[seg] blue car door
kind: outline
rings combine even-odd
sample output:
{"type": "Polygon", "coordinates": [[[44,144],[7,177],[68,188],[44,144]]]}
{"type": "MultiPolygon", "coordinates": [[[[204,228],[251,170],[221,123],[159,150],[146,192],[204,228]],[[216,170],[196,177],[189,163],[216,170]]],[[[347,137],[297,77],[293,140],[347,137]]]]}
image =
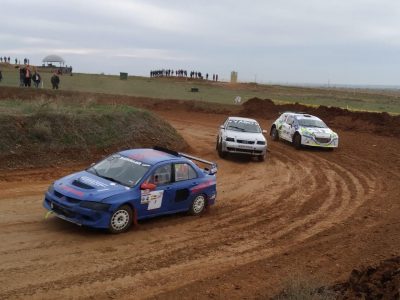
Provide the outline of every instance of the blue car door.
{"type": "Polygon", "coordinates": [[[185,162],[173,164],[173,169],[172,167],[174,183],[172,183],[172,191],[170,201],[170,211],[179,211],[188,210],[191,204],[192,196],[190,190],[195,186],[199,184],[199,179],[197,173],[191,165],[185,162]]]}
{"type": "Polygon", "coordinates": [[[156,188],[153,190],[141,190],[141,197],[139,205],[138,216],[140,218],[144,218],[150,216],[165,214],[169,211],[169,204],[173,196],[174,192],[172,182],[172,165],[169,163],[157,167],[144,182],[156,184],[156,188]]]}

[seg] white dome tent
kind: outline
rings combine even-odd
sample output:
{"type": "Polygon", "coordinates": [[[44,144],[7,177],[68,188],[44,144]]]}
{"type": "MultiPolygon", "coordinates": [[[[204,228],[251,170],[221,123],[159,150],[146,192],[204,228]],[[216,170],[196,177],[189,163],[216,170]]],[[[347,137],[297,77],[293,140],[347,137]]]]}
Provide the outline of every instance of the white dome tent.
{"type": "Polygon", "coordinates": [[[59,64],[60,68],[62,65],[63,67],[65,62],[63,58],[57,55],[49,55],[42,59],[43,65],[47,64],[47,66],[56,66],[53,64],[59,64]]]}

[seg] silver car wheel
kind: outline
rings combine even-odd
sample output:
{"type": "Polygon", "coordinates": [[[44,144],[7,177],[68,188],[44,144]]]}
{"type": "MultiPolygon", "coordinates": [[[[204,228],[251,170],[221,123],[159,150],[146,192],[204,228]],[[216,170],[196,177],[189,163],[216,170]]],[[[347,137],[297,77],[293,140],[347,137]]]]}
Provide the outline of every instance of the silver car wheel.
{"type": "Polygon", "coordinates": [[[196,214],[198,214],[202,212],[205,206],[205,199],[203,195],[200,195],[196,197],[193,202],[193,212],[196,214]]]}
{"type": "Polygon", "coordinates": [[[130,220],[129,213],[125,210],[118,210],[112,215],[111,222],[111,226],[115,231],[119,231],[123,229],[129,224],[130,220]]]}

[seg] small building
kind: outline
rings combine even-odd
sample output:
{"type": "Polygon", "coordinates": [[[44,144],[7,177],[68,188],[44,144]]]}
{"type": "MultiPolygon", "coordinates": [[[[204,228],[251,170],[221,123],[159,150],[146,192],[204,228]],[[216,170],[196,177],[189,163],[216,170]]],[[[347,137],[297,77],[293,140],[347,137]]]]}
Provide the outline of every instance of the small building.
{"type": "Polygon", "coordinates": [[[233,83],[237,83],[237,81],[238,73],[236,71],[232,71],[231,74],[231,78],[230,82],[233,83]]]}

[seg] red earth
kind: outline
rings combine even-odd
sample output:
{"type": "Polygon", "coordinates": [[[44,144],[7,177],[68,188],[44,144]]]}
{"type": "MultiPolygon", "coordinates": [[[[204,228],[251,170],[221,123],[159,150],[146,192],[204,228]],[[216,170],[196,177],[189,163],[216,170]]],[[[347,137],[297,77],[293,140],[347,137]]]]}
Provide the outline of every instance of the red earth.
{"type": "MultiPolygon", "coordinates": [[[[359,269],[363,266],[376,265],[383,260],[400,256],[400,152],[400,140],[397,134],[381,134],[379,128],[386,127],[385,114],[380,125],[374,121],[356,117],[354,127],[338,126],[340,117],[353,119],[352,115],[337,115],[328,124],[340,134],[340,147],[332,152],[315,149],[295,150],[289,143],[268,141],[269,152],[265,163],[235,155],[221,160],[215,150],[216,131],[229,113],[200,112],[180,101],[157,105],[144,100],[131,101],[150,109],[173,125],[189,144],[190,153],[219,163],[217,204],[201,217],[192,217],[181,214],[144,221],[125,234],[115,235],[79,227],[54,217],[44,219],[45,211],[41,205],[44,192],[53,180],[85,167],[89,162],[64,162],[53,167],[12,170],[2,169],[0,175],[0,299],[20,298],[31,299],[79,298],[100,299],[144,299],[200,299],[209,298],[240,299],[269,298],[279,293],[291,279],[318,280],[322,285],[331,286],[347,280],[353,269],[359,269]]],[[[277,112],[266,113],[251,102],[240,110],[230,112],[255,118],[268,130],[277,112]]],[[[338,289],[342,296],[357,297],[355,293],[338,289]]],[[[394,281],[394,290],[400,285],[394,281]]],[[[128,98],[120,102],[131,102],[128,98]]]]}

